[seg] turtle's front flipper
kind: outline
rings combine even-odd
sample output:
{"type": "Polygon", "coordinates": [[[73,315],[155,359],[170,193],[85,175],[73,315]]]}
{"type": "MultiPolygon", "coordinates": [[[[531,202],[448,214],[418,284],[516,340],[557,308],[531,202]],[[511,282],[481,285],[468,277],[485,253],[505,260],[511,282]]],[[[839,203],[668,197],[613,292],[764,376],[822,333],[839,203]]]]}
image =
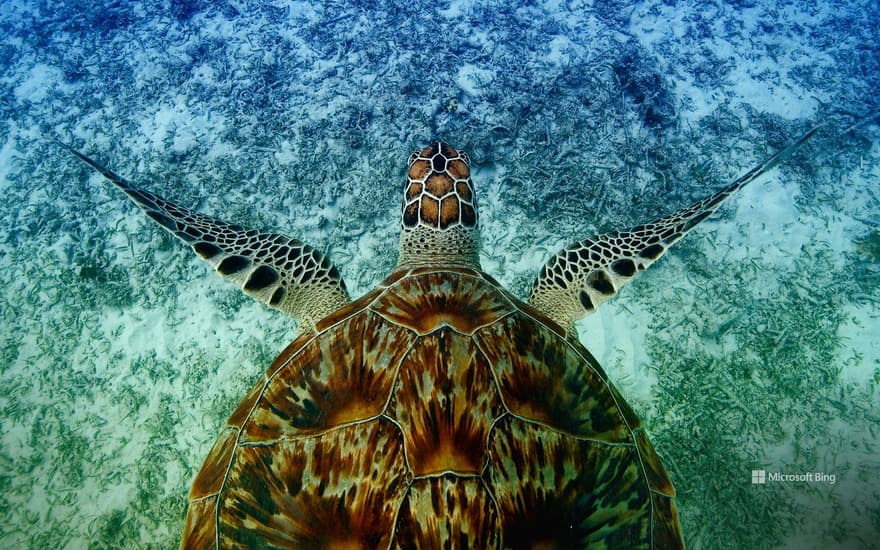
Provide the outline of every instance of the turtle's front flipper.
{"type": "Polygon", "coordinates": [[[791,155],[817,131],[818,127],[810,130],[797,140],[761,163],[725,188],[709,197],[673,214],[623,232],[610,233],[579,241],[561,250],[545,264],[533,285],[529,303],[549,316],[567,330],[571,329],[575,321],[591,313],[601,304],[616,294],[621,287],[665,253],[668,248],[714,212],[734,193],[791,155]]]}
{"type": "Polygon", "coordinates": [[[307,244],[279,234],[261,232],[218,220],[176,205],[154,194],[137,188],[121,177],[90,158],[61,142],[57,142],[103,175],[123,191],[150,217],[171,233],[191,246],[198,255],[209,263],[226,279],[240,286],[245,293],[297,319],[310,328],[319,320],[350,301],[343,281],[338,271],[328,258],[307,244]]]}

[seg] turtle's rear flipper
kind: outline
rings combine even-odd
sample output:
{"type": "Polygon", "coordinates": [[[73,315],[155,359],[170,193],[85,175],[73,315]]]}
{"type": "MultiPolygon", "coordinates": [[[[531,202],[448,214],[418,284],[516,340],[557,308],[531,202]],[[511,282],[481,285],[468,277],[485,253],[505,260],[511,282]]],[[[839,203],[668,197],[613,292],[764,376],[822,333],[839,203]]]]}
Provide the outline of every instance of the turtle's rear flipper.
{"type": "Polygon", "coordinates": [[[570,331],[574,322],[591,313],[600,305],[613,296],[638,273],[654,263],[668,248],[714,212],[732,195],[747,184],[774,167],[796,151],[817,131],[817,127],[808,131],[799,139],[765,160],[725,188],[707,198],[675,213],[646,224],[625,231],[606,234],[578,241],[556,253],[544,266],[535,281],[528,302],[570,331]]]}
{"type": "Polygon", "coordinates": [[[241,287],[244,292],[270,306],[296,318],[308,328],[314,327],[314,323],[350,301],[343,281],[338,271],[328,258],[307,244],[279,234],[261,232],[212,218],[176,205],[155,194],[139,189],[121,177],[85,155],[56,140],[61,145],[96,170],[122,190],[150,217],[171,233],[188,244],[203,259],[212,265],[221,276],[241,287]]]}

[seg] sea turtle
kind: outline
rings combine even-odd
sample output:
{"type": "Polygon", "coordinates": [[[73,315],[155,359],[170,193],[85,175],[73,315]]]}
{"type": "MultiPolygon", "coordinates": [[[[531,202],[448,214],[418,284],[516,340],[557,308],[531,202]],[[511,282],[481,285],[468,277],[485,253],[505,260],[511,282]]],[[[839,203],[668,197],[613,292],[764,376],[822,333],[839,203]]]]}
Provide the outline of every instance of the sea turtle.
{"type": "Polygon", "coordinates": [[[527,303],[519,300],[481,269],[478,252],[478,209],[467,155],[438,140],[410,157],[402,204],[398,267],[378,287],[352,302],[338,271],[326,256],[302,242],[280,235],[252,230],[196,213],[134,186],[86,156],[63,145],[118,186],[151,217],[248,294],[299,320],[302,333],[280,354],[233,413],[193,482],[181,548],[303,547],[318,548],[670,548],[683,546],[673,486],[639,419],[590,353],[577,339],[573,323],[604,302],[739,189],[786,157],[811,135],[813,130],[717,193],[674,214],[631,229],[579,241],[553,255],[538,275],[527,303]]]}

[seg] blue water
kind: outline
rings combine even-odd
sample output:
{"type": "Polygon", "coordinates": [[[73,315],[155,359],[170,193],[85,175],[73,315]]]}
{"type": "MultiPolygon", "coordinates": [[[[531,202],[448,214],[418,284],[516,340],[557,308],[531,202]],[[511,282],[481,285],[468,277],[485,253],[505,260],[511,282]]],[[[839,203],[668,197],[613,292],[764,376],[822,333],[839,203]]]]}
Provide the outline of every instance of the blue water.
{"type": "Polygon", "coordinates": [[[224,421],[261,372],[295,335],[296,326],[226,284],[111,187],[46,138],[55,135],[152,191],[223,219],[293,235],[330,254],[355,296],[369,289],[395,265],[399,200],[407,154],[441,138],[470,153],[481,203],[484,268],[521,297],[550,254],[574,240],[646,222],[708,195],[813,125],[827,124],[803,152],[733,201],[578,329],[645,422],[677,488],[685,541],[693,548],[872,548],[880,532],[879,450],[880,329],[880,129],[871,115],[880,107],[880,9],[875,1],[843,1],[824,7],[795,2],[549,2],[511,8],[508,2],[225,3],[173,0],[162,2],[0,2],[0,237],[0,546],[7,548],[175,547],[183,524],[189,485],[224,421]]]}

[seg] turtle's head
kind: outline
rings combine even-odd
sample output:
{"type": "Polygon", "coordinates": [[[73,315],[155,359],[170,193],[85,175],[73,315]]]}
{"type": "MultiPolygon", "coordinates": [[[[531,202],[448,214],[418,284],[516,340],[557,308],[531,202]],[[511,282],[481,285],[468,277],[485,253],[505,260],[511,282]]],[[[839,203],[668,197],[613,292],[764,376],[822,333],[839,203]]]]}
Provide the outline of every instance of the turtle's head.
{"type": "Polygon", "coordinates": [[[445,143],[437,141],[410,156],[402,210],[399,267],[410,267],[423,265],[438,266],[465,266],[479,268],[478,243],[478,216],[476,198],[470,176],[469,159],[463,151],[457,151],[445,143]]]}

